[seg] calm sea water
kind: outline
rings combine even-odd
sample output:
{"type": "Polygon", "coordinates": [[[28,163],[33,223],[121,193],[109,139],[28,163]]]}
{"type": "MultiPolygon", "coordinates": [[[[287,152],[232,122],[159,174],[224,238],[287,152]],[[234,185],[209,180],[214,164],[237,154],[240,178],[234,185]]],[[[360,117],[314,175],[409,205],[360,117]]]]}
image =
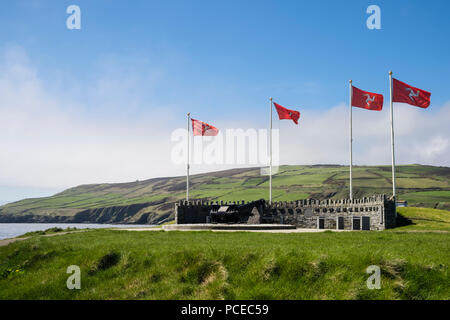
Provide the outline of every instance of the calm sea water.
{"type": "Polygon", "coordinates": [[[28,232],[44,230],[55,227],[58,227],[63,229],[70,228],[84,229],[87,228],[112,228],[110,227],[119,228],[150,227],[153,225],[138,225],[134,224],[130,225],[98,224],[93,224],[59,223],[0,223],[0,239],[10,238],[18,236],[28,232]]]}

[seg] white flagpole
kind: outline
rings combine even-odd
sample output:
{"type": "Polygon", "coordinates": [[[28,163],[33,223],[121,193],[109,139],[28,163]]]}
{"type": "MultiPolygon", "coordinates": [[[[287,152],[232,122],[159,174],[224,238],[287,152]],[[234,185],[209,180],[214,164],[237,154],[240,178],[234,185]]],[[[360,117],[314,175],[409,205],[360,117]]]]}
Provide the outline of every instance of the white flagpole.
{"type": "Polygon", "coordinates": [[[349,196],[351,201],[353,199],[352,184],[352,80],[349,80],[349,155],[350,157],[349,162],[350,160],[349,169],[349,177],[350,181],[349,188],[349,196]]]}
{"type": "Polygon", "coordinates": [[[270,141],[270,163],[269,176],[270,174],[269,183],[269,202],[271,205],[272,201],[272,112],[273,106],[272,97],[270,97],[270,141]]]}
{"type": "MultiPolygon", "coordinates": [[[[392,154],[392,180],[393,194],[393,198],[396,205],[396,191],[395,170],[395,162],[394,141],[394,128],[393,121],[394,123],[393,116],[393,88],[392,75],[392,71],[389,71],[389,76],[390,96],[390,113],[391,133],[391,138],[392,150],[391,148],[392,154]]],[[[395,216],[397,216],[397,213],[395,213],[395,216]]]]}
{"type": "Polygon", "coordinates": [[[190,167],[189,163],[190,159],[189,153],[190,145],[190,114],[188,111],[187,116],[187,165],[186,170],[187,168],[186,183],[186,201],[189,201],[189,171],[190,167]]]}

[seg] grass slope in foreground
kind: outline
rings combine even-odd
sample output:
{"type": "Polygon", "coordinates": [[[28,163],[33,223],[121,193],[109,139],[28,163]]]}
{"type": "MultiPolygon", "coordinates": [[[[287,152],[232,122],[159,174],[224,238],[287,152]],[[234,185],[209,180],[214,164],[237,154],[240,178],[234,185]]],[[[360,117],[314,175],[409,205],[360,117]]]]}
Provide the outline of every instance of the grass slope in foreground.
{"type": "Polygon", "coordinates": [[[286,234],[239,232],[201,232],[157,231],[141,232],[106,230],[98,230],[47,237],[38,236],[0,248],[0,298],[5,299],[450,299],[449,261],[450,243],[449,232],[441,231],[448,227],[449,221],[448,216],[433,216],[432,210],[424,214],[406,208],[401,210],[405,220],[414,223],[397,230],[374,232],[337,232],[286,234]],[[66,290],[66,267],[74,264],[82,267],[81,290],[66,290]],[[370,290],[365,286],[368,275],[364,272],[369,265],[378,265],[381,269],[381,290],[370,290]],[[432,225],[423,220],[424,215],[434,221],[432,225]],[[412,232],[419,229],[426,232],[412,232]]]}
{"type": "MultiPolygon", "coordinates": [[[[63,222],[68,218],[69,222],[132,223],[157,223],[169,220],[173,217],[173,203],[185,198],[185,177],[175,177],[171,178],[160,178],[128,183],[87,185],[75,187],[50,197],[23,200],[0,207],[0,221],[10,222],[9,217],[27,217],[33,221],[63,222]],[[60,220],[47,220],[56,217],[60,220]],[[69,220],[75,216],[77,220],[69,220]],[[1,220],[2,216],[8,219],[1,220]]],[[[273,193],[275,201],[289,201],[309,198],[322,199],[340,199],[348,197],[348,167],[335,165],[317,165],[315,166],[281,166],[278,174],[273,176],[273,193]]],[[[221,171],[191,176],[191,199],[199,199],[232,201],[268,199],[268,177],[260,175],[259,167],[221,171]]],[[[396,166],[397,176],[397,191],[401,200],[407,200],[409,205],[450,210],[450,168],[416,165],[396,166]]],[[[392,192],[391,166],[355,166],[353,170],[353,180],[354,196],[359,197],[392,192]]]]}

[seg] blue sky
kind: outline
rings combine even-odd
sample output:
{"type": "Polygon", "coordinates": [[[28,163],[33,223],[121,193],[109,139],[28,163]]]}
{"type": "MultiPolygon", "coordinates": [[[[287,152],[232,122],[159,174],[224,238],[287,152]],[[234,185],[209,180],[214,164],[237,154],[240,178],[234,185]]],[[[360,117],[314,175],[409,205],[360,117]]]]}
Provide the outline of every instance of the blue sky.
{"type": "MultiPolygon", "coordinates": [[[[163,124],[171,129],[184,126],[186,112],[190,111],[198,118],[216,125],[228,125],[234,122],[246,127],[267,125],[268,96],[273,96],[276,102],[306,112],[301,121],[308,122],[307,111],[320,115],[348,100],[348,80],[353,79],[354,85],[366,90],[382,93],[388,101],[388,72],[391,68],[398,79],[432,92],[432,106],[425,112],[437,116],[450,100],[450,58],[450,22],[448,18],[450,1],[182,1],[55,1],[2,1],[0,13],[0,49],[10,61],[26,66],[47,98],[65,102],[58,105],[58,112],[97,120],[100,127],[121,121],[131,127],[143,119],[163,124]],[[73,3],[81,7],[81,30],[67,30],[65,9],[73,3]],[[366,26],[366,7],[376,3],[381,9],[381,30],[369,30],[366,26]]],[[[15,187],[12,198],[41,194],[35,190],[58,190],[79,183],[131,180],[159,175],[157,170],[150,172],[139,171],[131,174],[87,176],[81,181],[74,179],[58,180],[59,173],[47,182],[40,177],[16,180],[9,174],[0,175],[0,188],[15,187]]],[[[166,175],[182,173],[182,168],[163,171],[166,175]]],[[[449,165],[445,162],[429,158],[429,164],[449,165]]],[[[448,154],[448,145],[444,143],[444,153],[435,156],[441,158],[448,154]]],[[[324,159],[314,160],[324,162],[346,162],[340,158],[335,161],[324,159]]],[[[443,128],[440,137],[446,139],[447,129],[443,128]]],[[[309,162],[294,158],[284,162],[309,162]]],[[[148,153],[146,160],[152,161],[152,155],[148,153]]],[[[373,161],[385,162],[385,157],[373,161]]]]}
{"type": "Polygon", "coordinates": [[[449,48],[450,25],[448,21],[449,1],[377,1],[382,13],[382,30],[369,30],[366,26],[366,7],[375,2],[365,1],[89,1],[8,1],[3,3],[0,15],[0,36],[3,44],[18,44],[24,47],[43,72],[43,76],[50,80],[56,70],[68,72],[78,81],[88,82],[104,59],[115,59],[125,70],[140,71],[144,76],[162,68],[166,77],[149,97],[153,102],[184,104],[180,109],[195,108],[210,113],[212,118],[217,115],[227,116],[231,111],[246,109],[253,114],[258,105],[272,95],[284,103],[310,108],[320,108],[347,99],[346,80],[353,78],[356,86],[387,94],[387,73],[390,68],[400,78],[433,91],[433,103],[439,105],[446,101],[449,82],[445,77],[450,71],[449,48]],[[66,9],[69,4],[79,4],[82,14],[82,29],[78,31],[65,29],[66,9]]]}

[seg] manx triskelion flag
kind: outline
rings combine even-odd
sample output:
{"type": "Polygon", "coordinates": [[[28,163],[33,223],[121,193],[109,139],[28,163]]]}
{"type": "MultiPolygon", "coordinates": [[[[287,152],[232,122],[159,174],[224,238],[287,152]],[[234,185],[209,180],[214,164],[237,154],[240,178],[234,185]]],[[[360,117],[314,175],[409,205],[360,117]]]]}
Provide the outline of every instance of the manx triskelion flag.
{"type": "Polygon", "coordinates": [[[356,87],[352,86],[352,106],[366,109],[370,110],[381,111],[383,106],[383,95],[362,90],[356,87]]]}
{"type": "Polygon", "coordinates": [[[282,119],[289,119],[293,120],[295,124],[298,124],[298,120],[300,117],[300,112],[295,110],[291,110],[284,107],[274,102],[280,121],[282,119]]]}
{"type": "Polygon", "coordinates": [[[191,118],[192,122],[193,134],[195,136],[217,136],[219,130],[213,126],[199,120],[198,120],[191,118]]]}
{"type": "Polygon", "coordinates": [[[394,78],[393,81],[393,95],[392,97],[394,102],[406,103],[411,105],[423,108],[427,108],[430,104],[431,98],[430,99],[431,93],[424,90],[413,87],[409,85],[394,78]]]}

